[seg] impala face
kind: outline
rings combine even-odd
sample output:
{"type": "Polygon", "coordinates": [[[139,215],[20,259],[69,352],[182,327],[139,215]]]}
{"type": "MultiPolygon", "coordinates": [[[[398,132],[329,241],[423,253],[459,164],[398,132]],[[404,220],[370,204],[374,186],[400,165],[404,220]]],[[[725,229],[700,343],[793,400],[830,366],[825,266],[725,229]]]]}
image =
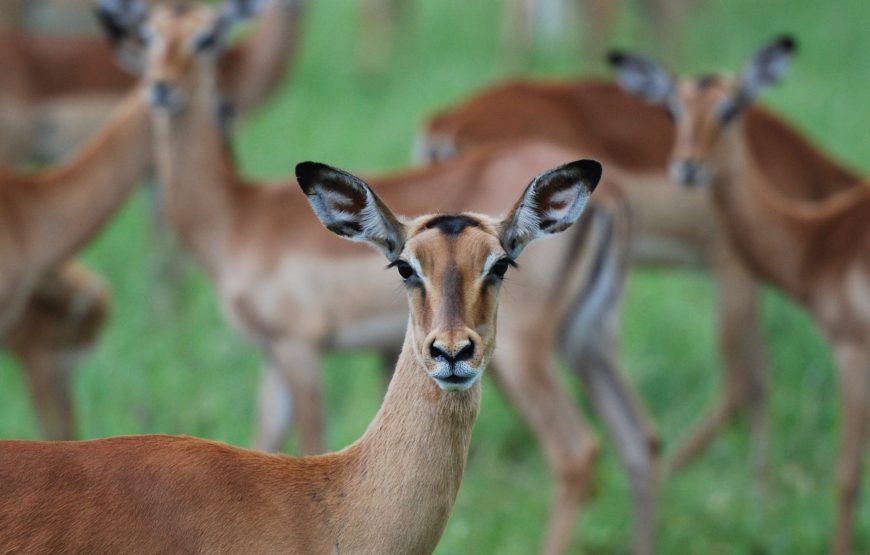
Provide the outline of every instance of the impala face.
{"type": "Polygon", "coordinates": [[[297,178],[316,214],[328,229],[348,239],[368,242],[383,252],[404,283],[410,304],[410,341],[418,364],[443,391],[462,391],[471,388],[479,379],[491,356],[495,341],[498,294],[505,276],[524,247],[533,239],[563,231],[579,217],[600,177],[601,169],[597,162],[586,160],[566,165],[541,175],[531,183],[511,213],[504,219],[469,213],[453,215],[422,216],[405,222],[394,216],[366,184],[354,176],[322,164],[307,162],[297,165],[297,178]]]}
{"type": "Polygon", "coordinates": [[[500,244],[497,223],[481,215],[464,214],[447,216],[425,217],[408,224],[409,236],[401,253],[391,265],[396,268],[408,292],[412,326],[418,361],[443,390],[464,390],[472,386],[480,377],[489,360],[494,344],[497,300],[500,287],[508,269],[516,264],[500,244]]]}
{"type": "Polygon", "coordinates": [[[794,39],[784,36],[764,47],[753,56],[738,76],[711,75],[676,80],[670,72],[655,62],[641,56],[619,52],[610,53],[609,62],[615,68],[618,82],[627,91],[666,108],[676,125],[675,143],[670,157],[669,176],[674,182],[687,187],[711,185],[715,177],[714,168],[718,166],[718,148],[724,135],[733,131],[745,110],[754,100],[761,90],[779,81],[788,69],[796,47],[794,39]]]}
{"type": "Polygon", "coordinates": [[[98,16],[124,64],[143,76],[149,101],[154,108],[174,113],[183,109],[189,97],[195,94],[194,86],[200,71],[210,71],[214,66],[213,59],[222,49],[229,31],[237,21],[253,16],[267,3],[263,0],[231,0],[219,8],[199,4],[177,3],[162,4],[150,10],[139,0],[99,0],[98,16]]]}

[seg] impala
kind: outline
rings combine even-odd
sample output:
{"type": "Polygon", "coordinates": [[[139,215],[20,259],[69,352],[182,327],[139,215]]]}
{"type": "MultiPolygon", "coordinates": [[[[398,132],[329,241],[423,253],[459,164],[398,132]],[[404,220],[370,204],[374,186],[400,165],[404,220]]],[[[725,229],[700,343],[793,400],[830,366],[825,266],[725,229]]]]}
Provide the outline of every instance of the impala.
{"type": "MultiPolygon", "coordinates": [[[[225,314],[236,329],[262,347],[266,358],[255,445],[264,450],[280,450],[293,416],[298,425],[303,453],[322,452],[324,429],[319,362],[325,350],[368,348],[394,349],[400,343],[406,313],[393,287],[379,279],[382,263],[367,251],[335,240],[318,247],[320,224],[295,197],[290,186],[265,186],[242,179],[216,125],[214,61],[220,42],[202,39],[227,30],[239,11],[232,1],[218,11],[201,6],[182,12],[155,9],[145,23],[149,33],[144,79],[153,105],[159,173],[170,220],[182,243],[211,276],[225,314]]],[[[562,352],[585,382],[595,406],[614,435],[621,458],[629,468],[637,506],[638,544],[651,550],[655,483],[655,435],[641,406],[618,369],[614,312],[621,298],[628,229],[627,215],[617,190],[610,185],[597,195],[581,227],[588,232],[548,243],[528,252],[529,269],[511,283],[517,292],[505,303],[500,331],[507,345],[495,359],[496,376],[511,401],[540,439],[558,481],[547,544],[550,554],[565,551],[598,449],[598,444],[555,374],[554,351],[562,352]]],[[[372,181],[378,194],[407,214],[431,209],[434,197],[440,210],[453,211],[466,207],[489,212],[506,211],[519,192],[516,174],[544,170],[576,157],[571,151],[541,142],[482,149],[450,164],[405,172],[372,181]]],[[[118,4],[117,20],[124,21],[125,5],[118,4]]]]}
{"type": "MultiPolygon", "coordinates": [[[[0,72],[4,85],[0,98],[0,165],[17,164],[28,159],[54,160],[71,151],[86,140],[105,123],[110,112],[105,107],[115,105],[135,84],[135,80],[119,67],[111,50],[102,38],[82,36],[35,36],[19,32],[0,35],[0,72]]],[[[302,2],[298,0],[270,0],[265,8],[258,26],[248,39],[225,52],[221,62],[221,89],[239,113],[245,113],[263,102],[277,86],[294,57],[300,34],[302,2]]]]}
{"type": "MultiPolygon", "coordinates": [[[[308,162],[297,165],[297,180],[322,224],[340,236],[372,245],[397,269],[406,290],[410,311],[403,346],[381,408],[361,439],[339,452],[299,458],[250,451],[215,442],[186,437],[132,436],[81,442],[52,443],[0,441],[0,549],[4,552],[55,553],[290,553],[307,555],[340,553],[403,554],[432,553],[446,525],[463,475],[472,428],[480,406],[480,378],[494,351],[498,294],[505,275],[531,241],[566,230],[580,215],[602,172],[598,162],[584,160],[560,166],[534,179],[504,219],[473,213],[429,215],[408,220],[394,215],[362,180],[329,166],[308,162]]],[[[335,271],[353,271],[352,265],[335,271]]]]}
{"type": "MultiPolygon", "coordinates": [[[[623,92],[616,83],[602,81],[542,82],[518,80],[479,92],[461,104],[438,113],[426,123],[418,141],[416,156],[422,160],[448,159],[471,148],[498,141],[543,138],[566,145],[600,159],[625,190],[635,221],[634,263],[653,267],[672,266],[707,267],[713,272],[718,288],[718,339],[723,368],[723,390],[706,415],[675,450],[669,466],[676,470],[690,463],[731,419],[748,408],[758,474],[764,476],[768,457],[767,390],[759,315],[758,285],[728,240],[718,234],[708,193],[674,189],[668,175],[668,154],[674,142],[674,127],[665,111],[623,92]]],[[[750,107],[745,116],[748,145],[761,167],[777,184],[809,196],[823,195],[849,186],[859,179],[855,173],[838,165],[776,116],[760,108],[750,107]]]]}
{"type": "Polygon", "coordinates": [[[678,183],[690,188],[710,188],[714,205],[723,232],[758,278],[783,290],[812,314],[831,346],[840,382],[842,401],[842,443],[837,472],[838,496],[836,524],[831,552],[842,555],[850,552],[870,410],[870,192],[870,186],[865,181],[826,195],[812,194],[812,189],[781,183],[765,170],[763,159],[750,147],[743,113],[763,89],[781,80],[795,51],[794,39],[783,36],[756,53],[737,76],[716,75],[676,80],[659,65],[643,57],[619,53],[618,67],[631,91],[669,109],[676,119],[676,137],[670,159],[671,174],[678,183]]]}

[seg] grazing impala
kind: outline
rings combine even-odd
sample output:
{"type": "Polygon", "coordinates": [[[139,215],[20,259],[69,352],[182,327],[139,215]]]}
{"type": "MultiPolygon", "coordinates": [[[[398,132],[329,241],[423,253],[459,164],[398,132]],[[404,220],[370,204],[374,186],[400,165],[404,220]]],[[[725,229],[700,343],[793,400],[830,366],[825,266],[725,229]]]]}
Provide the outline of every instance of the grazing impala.
{"type": "MultiPolygon", "coordinates": [[[[297,180],[322,223],[338,235],[375,246],[398,271],[405,286],[410,312],[403,346],[382,406],[362,438],[339,452],[300,458],[261,453],[190,437],[136,436],[81,442],[55,443],[5,441],[0,443],[0,551],[7,553],[288,553],[304,555],[341,553],[422,554],[433,552],[447,523],[463,475],[472,428],[480,408],[480,379],[494,349],[498,293],[506,273],[530,241],[566,230],[579,217],[601,174],[600,164],[586,159],[553,169],[533,180],[504,220],[473,213],[422,216],[409,220],[395,216],[365,183],[350,174],[310,161],[297,165],[297,180]]],[[[353,265],[332,269],[356,277],[353,265]]]]}
{"type": "MultiPolygon", "coordinates": [[[[0,73],[4,86],[0,94],[0,164],[9,165],[30,159],[53,160],[71,151],[107,121],[106,107],[117,103],[135,84],[134,79],[119,67],[112,52],[102,38],[81,36],[34,36],[18,32],[0,35],[0,73]]],[[[302,2],[298,0],[271,0],[265,8],[255,32],[243,42],[229,49],[221,60],[221,88],[239,113],[245,113],[265,100],[280,82],[294,56],[300,34],[302,2]]]]}
{"type": "MultiPolygon", "coordinates": [[[[702,191],[680,191],[672,186],[667,173],[669,148],[674,142],[674,127],[665,112],[622,91],[616,83],[591,80],[567,82],[516,81],[482,91],[461,104],[437,114],[427,122],[418,144],[417,157],[425,160],[446,159],[473,148],[496,141],[547,138],[600,159],[625,190],[636,224],[634,248],[635,263],[656,266],[708,266],[713,272],[718,285],[719,323],[718,328],[719,350],[723,365],[723,390],[706,417],[697,424],[670,461],[675,470],[691,462],[715,436],[738,412],[749,409],[757,470],[763,474],[767,459],[766,385],[756,282],[726,239],[717,233],[709,195],[702,191]]],[[[777,117],[758,107],[749,107],[745,117],[748,145],[761,169],[784,188],[812,197],[840,190],[858,181],[857,174],[835,163],[777,117]]]]}
{"type": "MultiPolygon", "coordinates": [[[[268,362],[261,392],[256,447],[275,451],[282,446],[293,415],[299,426],[303,453],[319,452],[324,447],[319,359],[326,349],[393,348],[400,343],[405,313],[393,289],[379,278],[382,264],[365,250],[333,240],[327,248],[314,248],[319,224],[295,198],[290,187],[262,187],[241,178],[215,124],[214,57],[220,41],[201,40],[227,30],[239,11],[233,2],[218,11],[201,6],[183,12],[155,9],[146,24],[150,32],[145,79],[153,105],[160,178],[170,218],[183,243],[212,277],[226,315],[239,331],[262,346],[268,362]]],[[[557,241],[528,253],[529,271],[511,284],[517,291],[503,307],[502,335],[508,345],[496,357],[497,379],[542,443],[558,483],[547,546],[550,553],[565,551],[598,448],[595,440],[556,376],[553,352],[560,349],[586,383],[594,404],[613,433],[622,459],[629,468],[636,501],[639,544],[651,549],[655,482],[655,438],[644,413],[619,370],[615,349],[615,312],[621,297],[628,224],[621,197],[611,186],[599,193],[581,227],[589,232],[557,241]]],[[[539,142],[518,146],[482,149],[455,162],[378,179],[374,184],[380,195],[408,214],[432,207],[432,190],[443,210],[457,210],[463,206],[490,212],[507,210],[518,193],[516,175],[551,167],[573,157],[572,151],[539,142]]],[[[118,19],[123,22],[126,5],[118,3],[118,19]]]]}
{"type": "Polygon", "coordinates": [[[633,92],[668,108],[675,116],[677,132],[671,156],[671,172],[675,180],[686,187],[710,188],[721,228],[755,274],[793,297],[813,315],[833,349],[842,395],[842,445],[837,472],[838,488],[837,518],[831,552],[842,555],[850,552],[870,410],[870,209],[870,186],[865,181],[826,195],[814,195],[790,186],[785,188],[764,170],[764,161],[749,147],[744,112],[763,89],[780,80],[790,63],[796,43],[789,37],[783,37],[759,51],[736,77],[717,75],[677,80],[656,63],[639,56],[619,54],[618,64],[633,92]]]}

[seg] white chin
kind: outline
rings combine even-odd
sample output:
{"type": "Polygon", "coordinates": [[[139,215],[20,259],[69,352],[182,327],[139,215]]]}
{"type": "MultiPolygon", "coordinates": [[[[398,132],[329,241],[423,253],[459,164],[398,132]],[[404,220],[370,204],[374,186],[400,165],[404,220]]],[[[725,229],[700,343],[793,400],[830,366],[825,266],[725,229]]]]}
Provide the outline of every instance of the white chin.
{"type": "Polygon", "coordinates": [[[430,377],[436,382],[440,389],[447,391],[464,391],[472,387],[479,379],[481,375],[481,371],[464,368],[449,369],[445,369],[430,373],[430,377]]]}

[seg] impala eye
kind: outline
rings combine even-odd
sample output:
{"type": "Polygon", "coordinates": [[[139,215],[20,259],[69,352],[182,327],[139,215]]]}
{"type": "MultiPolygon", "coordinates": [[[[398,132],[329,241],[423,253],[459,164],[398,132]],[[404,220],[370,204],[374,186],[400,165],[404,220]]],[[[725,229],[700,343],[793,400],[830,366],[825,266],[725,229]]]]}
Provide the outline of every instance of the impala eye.
{"type": "Polygon", "coordinates": [[[516,263],[511,259],[506,257],[499,260],[492,265],[489,271],[489,276],[499,280],[503,280],[507,271],[511,267],[516,267],[516,263]]]}
{"type": "Polygon", "coordinates": [[[198,37],[197,38],[194,43],[194,50],[197,52],[202,52],[214,49],[218,45],[219,37],[220,39],[218,30],[212,30],[198,37]]]}
{"type": "Polygon", "coordinates": [[[397,260],[389,266],[396,267],[399,273],[402,278],[406,283],[412,280],[418,276],[412,266],[403,260],[397,260]]]}

